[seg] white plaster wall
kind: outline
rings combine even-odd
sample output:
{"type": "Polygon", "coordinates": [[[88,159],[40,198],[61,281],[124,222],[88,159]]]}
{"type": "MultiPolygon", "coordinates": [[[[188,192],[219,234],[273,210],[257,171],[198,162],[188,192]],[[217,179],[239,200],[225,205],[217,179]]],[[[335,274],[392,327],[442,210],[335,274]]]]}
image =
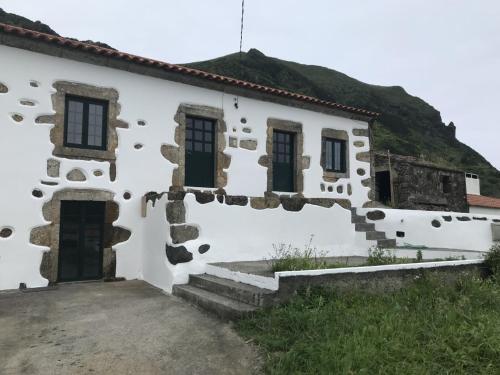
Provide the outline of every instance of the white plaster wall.
{"type": "Polygon", "coordinates": [[[470,206],[468,211],[472,214],[485,215],[489,215],[496,216],[500,217],[500,208],[494,208],[475,206],[470,206]]]}
{"type": "Polygon", "coordinates": [[[189,274],[205,272],[206,263],[270,259],[274,255],[273,244],[278,245],[283,243],[303,250],[313,235],[311,246],[326,256],[340,256],[351,255],[367,256],[369,248],[374,245],[374,241],[366,241],[364,233],[356,232],[351,222],[351,212],[337,205],[331,208],[307,205],[299,212],[286,211],[281,206],[274,209],[257,210],[247,206],[231,206],[214,201],[206,204],[198,204],[193,194],[188,194],[184,200],[186,208],[186,224],[198,226],[200,233],[198,238],[182,244],[193,254],[193,261],[172,266],[165,257],[165,242],[170,240],[165,212],[166,196],[157,201],[154,208],[148,203],[146,226],[151,228],[146,232],[144,250],[144,279],[152,284],[170,291],[171,283],[187,283],[189,274]],[[198,249],[201,244],[210,244],[209,252],[199,254],[198,249]],[[157,274],[172,274],[172,278],[157,279],[157,274]]]}
{"type": "MultiPolygon", "coordinates": [[[[0,239],[0,289],[17,288],[21,282],[30,287],[44,286],[48,282],[40,276],[39,267],[43,251],[49,250],[29,244],[29,235],[32,228],[46,224],[41,213],[43,203],[50,200],[55,191],[65,188],[92,188],[113,191],[120,206],[120,217],[115,224],[131,230],[132,234],[129,240],[116,246],[117,256],[117,277],[143,278],[145,273],[158,285],[168,285],[172,276],[156,275],[145,245],[145,238],[155,237],[155,242],[166,241],[160,224],[157,230],[153,230],[140,215],[140,199],[148,191],[168,191],[174,166],[160,155],[161,144],[174,144],[174,116],[180,103],[190,103],[223,108],[229,135],[258,140],[258,148],[254,151],[226,147],[232,157],[226,190],[228,194],[255,196],[262,196],[266,188],[266,169],[257,164],[258,157],[265,154],[266,118],[273,117],[302,123],[304,135],[304,155],[311,156],[311,169],[305,170],[304,193],[310,197],[349,198],[355,206],[361,206],[367,199],[368,188],[361,185],[361,177],[356,174],[356,168],[364,168],[369,177],[369,164],[355,160],[355,152],[368,151],[369,144],[357,149],[352,143],[359,138],[352,136],[352,128],[368,128],[366,123],[239,97],[239,110],[233,106],[234,97],[223,93],[111,69],[53,57],[0,45],[0,81],[9,87],[9,92],[0,96],[0,157],[0,227],[11,227],[15,233],[7,239],[0,239]],[[129,123],[129,129],[118,129],[117,178],[113,183],[109,178],[109,162],[82,161],[57,158],[61,163],[61,178],[49,178],[46,174],[46,160],[53,157],[49,134],[52,125],[35,124],[36,116],[53,113],[51,95],[54,91],[52,84],[60,80],[70,81],[117,89],[122,110],[119,118],[129,123]],[[336,193],[336,185],[347,183],[347,179],[340,179],[333,187],[333,192],[321,192],[322,172],[320,165],[320,135],[322,127],[347,130],[350,135],[350,178],[353,194],[348,197],[346,187],[343,194],[336,193]],[[86,182],[70,182],[65,177],[67,172],[76,166],[88,177],[86,182]],[[36,200],[30,193],[35,188],[42,190],[45,197],[36,200]],[[20,106],[19,99],[27,99],[36,102],[35,107],[20,106]],[[15,112],[25,117],[21,123],[14,122],[10,117],[15,112]],[[58,182],[58,186],[53,187],[40,184],[41,179],[58,182]],[[91,172],[100,168],[105,174],[96,178],[91,172]],[[251,134],[242,133],[243,125],[253,129],[251,134]],[[128,201],[122,198],[126,190],[133,195],[128,201]],[[29,80],[38,81],[39,87],[30,87],[29,80]],[[137,120],[146,120],[146,126],[137,126],[137,120]],[[133,149],[136,142],[145,146],[140,150],[133,149]],[[244,125],[239,120],[244,116],[248,123],[244,125]]],[[[235,252],[249,257],[262,257],[264,246],[255,254],[245,253],[259,247],[256,243],[250,246],[224,237],[230,229],[247,227],[245,233],[258,233],[260,221],[272,221],[277,232],[293,234],[297,219],[288,228],[285,220],[281,225],[280,209],[272,214],[252,210],[247,206],[241,213],[238,208],[231,208],[233,227],[220,230],[213,227],[213,218],[193,208],[189,215],[190,220],[197,221],[203,232],[220,250],[208,256],[214,259],[224,259],[223,252],[235,252]]],[[[324,244],[328,238],[326,232],[336,227],[326,225],[318,236],[324,244]]],[[[314,217],[320,208],[305,207],[304,217],[314,217]]],[[[205,205],[198,208],[219,214],[220,208],[205,205]]],[[[270,237],[263,244],[269,245],[270,237]]],[[[309,233],[308,227],[302,234],[309,233]]]]}
{"type": "MultiPolygon", "coordinates": [[[[383,209],[386,216],[383,220],[367,221],[375,223],[376,229],[381,231],[385,231],[389,238],[397,238],[397,246],[425,246],[429,248],[442,249],[469,250],[483,252],[488,250],[493,244],[491,226],[493,220],[500,220],[500,216],[486,216],[487,220],[473,220],[474,214],[469,214],[449,212],[383,209]],[[431,225],[433,220],[437,220],[441,223],[441,227],[437,228],[431,225]],[[396,237],[396,231],[401,231],[405,233],[405,238],[396,237]],[[456,217],[469,217],[471,221],[459,221],[456,217]],[[452,216],[452,221],[448,222],[443,219],[443,216],[452,216]]],[[[358,208],[356,213],[363,215],[375,209],[358,208]]]]}

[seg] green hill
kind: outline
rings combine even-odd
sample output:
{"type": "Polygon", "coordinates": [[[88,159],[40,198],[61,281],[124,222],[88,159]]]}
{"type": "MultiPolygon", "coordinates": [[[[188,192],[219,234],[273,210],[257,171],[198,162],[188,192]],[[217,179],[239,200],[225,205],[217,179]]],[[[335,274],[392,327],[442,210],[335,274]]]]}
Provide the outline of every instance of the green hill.
{"type": "MultiPolygon", "coordinates": [[[[11,13],[7,13],[0,7],[0,23],[3,23],[24,28],[27,29],[57,36],[61,36],[47,25],[39,21],[33,21],[27,18],[11,13]]],[[[97,46],[112,49],[114,49],[105,43],[99,42],[95,42],[91,40],[84,40],[85,43],[97,45],[97,46]]],[[[69,39],[78,40],[73,38],[65,37],[69,39]]]]}
{"type": "MultiPolygon", "coordinates": [[[[399,86],[387,87],[366,84],[334,70],[314,65],[305,65],[266,56],[255,48],[241,55],[237,53],[206,61],[184,64],[184,65],[265,85],[280,88],[382,113],[374,127],[375,149],[383,151],[389,150],[393,153],[420,157],[437,164],[479,174],[481,178],[481,194],[500,197],[500,172],[475,150],[455,139],[453,129],[443,123],[439,112],[420,98],[408,94],[399,86]]],[[[39,21],[35,22],[14,14],[4,12],[0,7],[0,22],[54,35],[59,35],[47,25],[39,21]]],[[[104,43],[84,41],[104,47],[113,48],[104,43]]]]}
{"type": "Polygon", "coordinates": [[[500,197],[500,172],[475,150],[455,139],[453,125],[447,126],[443,123],[439,111],[421,99],[408,94],[402,87],[396,86],[388,87],[366,84],[334,70],[314,65],[305,65],[266,56],[255,48],[245,53],[237,53],[206,61],[184,64],[190,67],[301,93],[344,104],[376,111],[382,114],[374,126],[375,149],[382,151],[390,150],[391,153],[421,157],[428,161],[441,165],[480,174],[482,194],[500,197]]]}

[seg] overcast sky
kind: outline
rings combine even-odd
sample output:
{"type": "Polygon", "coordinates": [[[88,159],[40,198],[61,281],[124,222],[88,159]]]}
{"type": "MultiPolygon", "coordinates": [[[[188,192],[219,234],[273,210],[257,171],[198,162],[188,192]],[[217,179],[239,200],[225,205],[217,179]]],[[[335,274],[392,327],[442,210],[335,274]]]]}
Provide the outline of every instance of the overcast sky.
{"type": "MultiPolygon", "coordinates": [[[[445,122],[453,121],[457,127],[457,137],[480,152],[500,170],[500,30],[500,0],[347,0],[246,0],[243,50],[257,48],[267,55],[303,63],[325,66],[340,71],[364,82],[381,85],[400,85],[411,94],[421,97],[440,111],[445,122]]],[[[205,60],[234,52],[239,49],[241,0],[70,0],[0,0],[0,5],[4,10],[46,23],[61,35],[103,41],[123,51],[175,63],[205,60]]]]}

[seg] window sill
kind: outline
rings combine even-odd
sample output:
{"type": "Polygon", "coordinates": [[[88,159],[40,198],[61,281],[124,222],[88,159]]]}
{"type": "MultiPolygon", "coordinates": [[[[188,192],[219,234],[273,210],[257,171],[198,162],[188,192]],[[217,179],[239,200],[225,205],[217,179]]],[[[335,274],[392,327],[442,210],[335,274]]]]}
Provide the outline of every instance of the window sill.
{"type": "Polygon", "coordinates": [[[324,181],[329,182],[336,182],[338,179],[343,178],[349,178],[349,173],[345,172],[344,173],[327,171],[323,171],[323,177],[324,181]]]}
{"type": "Polygon", "coordinates": [[[100,150],[80,148],[75,148],[60,146],[55,146],[53,153],[53,155],[65,158],[75,159],[94,160],[114,161],[116,158],[115,153],[107,150],[100,150]]]}

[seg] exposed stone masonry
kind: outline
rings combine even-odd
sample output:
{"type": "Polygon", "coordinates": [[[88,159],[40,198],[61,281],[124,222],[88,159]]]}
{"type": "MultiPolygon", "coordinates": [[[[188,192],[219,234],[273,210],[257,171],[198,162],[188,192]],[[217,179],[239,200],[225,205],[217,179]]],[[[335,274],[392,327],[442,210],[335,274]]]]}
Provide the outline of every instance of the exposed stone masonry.
{"type": "Polygon", "coordinates": [[[310,162],[310,156],[303,156],[303,141],[302,124],[300,123],[281,119],[269,118],[267,122],[266,155],[262,155],[258,160],[258,164],[267,168],[267,192],[273,192],[273,136],[274,130],[279,130],[289,132],[295,134],[295,169],[296,173],[294,181],[295,192],[301,195],[303,193],[304,181],[303,170],[309,168],[310,162]]]}
{"type": "Polygon", "coordinates": [[[394,208],[443,211],[468,212],[466,196],[465,173],[461,171],[440,167],[414,157],[395,155],[390,155],[390,164],[388,154],[374,153],[372,169],[375,173],[376,187],[376,195],[373,200],[379,199],[379,191],[382,187],[376,177],[383,173],[390,174],[390,186],[385,187],[391,190],[391,197],[394,208]]]}
{"type": "Polygon", "coordinates": [[[227,173],[224,169],[228,169],[231,161],[231,156],[224,153],[226,145],[225,134],[227,130],[223,110],[218,108],[198,105],[186,104],[181,104],[178,109],[176,114],[173,119],[178,125],[175,129],[175,142],[178,146],[172,145],[162,145],[161,150],[161,154],[172,163],[177,165],[172,174],[172,186],[174,190],[183,190],[185,185],[185,142],[186,116],[195,116],[214,119],[216,128],[216,138],[215,142],[216,146],[215,174],[215,187],[222,188],[227,185],[227,173]]]}
{"type": "Polygon", "coordinates": [[[121,107],[118,102],[119,96],[118,91],[112,88],[108,88],[98,87],[80,83],[61,81],[53,83],[53,87],[57,90],[52,96],[52,102],[55,115],[41,115],[34,121],[39,124],[52,124],[56,125],[51,129],[50,135],[50,139],[54,146],[53,155],[66,158],[92,160],[116,160],[115,151],[118,145],[118,141],[117,128],[128,128],[128,123],[118,119],[121,107]],[[107,136],[107,146],[106,150],[99,150],[79,148],[73,148],[64,146],[64,131],[65,99],[67,94],[108,101],[107,136]]]}
{"type": "Polygon", "coordinates": [[[86,181],[86,178],[84,173],[79,169],[75,168],[76,169],[73,169],[69,172],[68,173],[66,177],[68,181],[81,182],[86,181]]]}
{"type": "Polygon", "coordinates": [[[54,193],[51,200],[45,203],[42,208],[43,218],[51,224],[49,224],[33,228],[30,234],[30,243],[40,246],[50,247],[49,251],[43,253],[42,261],[40,267],[40,271],[42,276],[48,279],[50,283],[55,283],[57,279],[59,251],[59,236],[60,214],[61,201],[67,200],[86,201],[101,201],[105,202],[105,218],[103,248],[103,275],[104,279],[112,279],[115,277],[116,257],[112,247],[121,242],[128,240],[132,234],[128,229],[112,225],[117,220],[119,215],[119,207],[117,203],[113,201],[114,194],[107,191],[88,189],[64,189],[54,193]]]}
{"type": "Polygon", "coordinates": [[[59,177],[60,173],[60,163],[58,160],[54,159],[48,159],[47,162],[47,176],[55,178],[59,177]]]}
{"type": "Polygon", "coordinates": [[[5,84],[1,83],[0,84],[0,94],[4,94],[9,92],[7,91],[9,91],[7,86],[5,84]]]}

